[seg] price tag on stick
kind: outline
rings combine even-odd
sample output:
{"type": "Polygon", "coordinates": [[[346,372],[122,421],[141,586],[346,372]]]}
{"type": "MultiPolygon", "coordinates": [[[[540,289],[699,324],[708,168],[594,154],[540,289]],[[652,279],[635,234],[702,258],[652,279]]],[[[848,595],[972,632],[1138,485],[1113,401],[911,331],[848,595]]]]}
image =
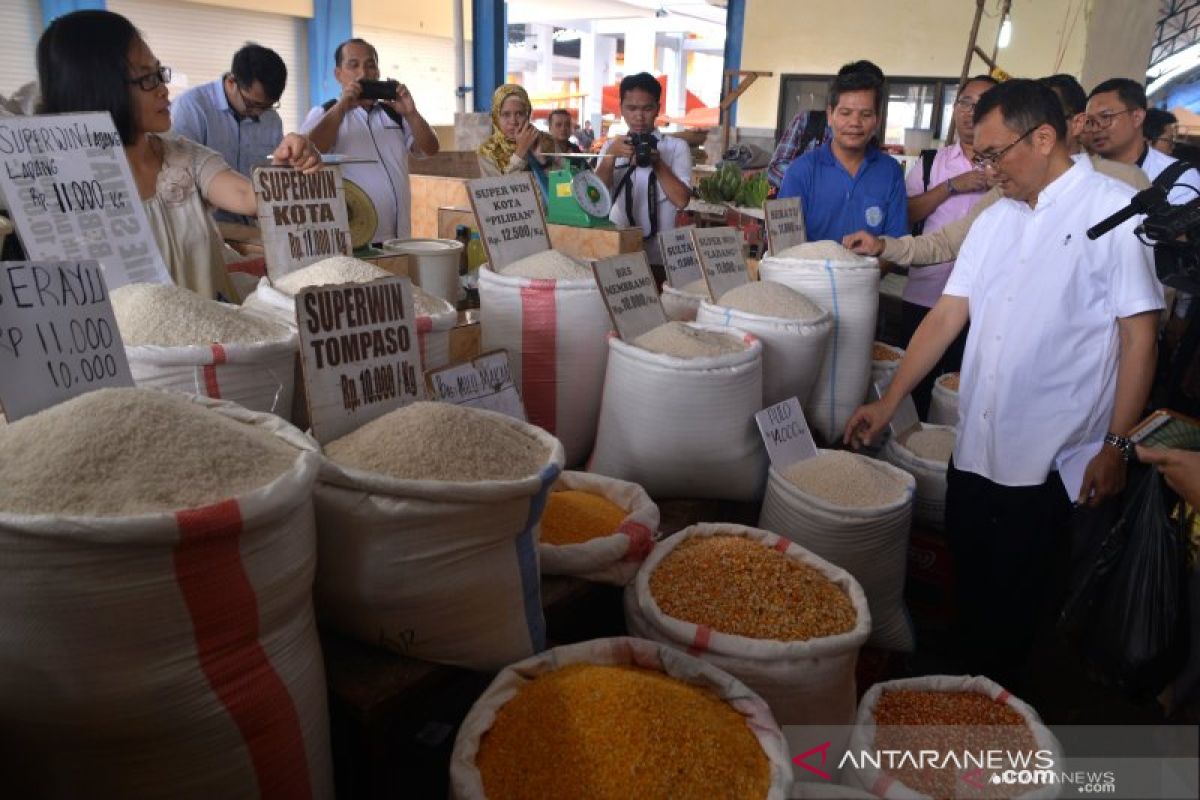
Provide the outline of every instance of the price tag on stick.
{"type": "Polygon", "coordinates": [[[269,275],[274,279],[327,258],[339,255],[351,255],[352,249],[344,189],[340,167],[326,165],[307,175],[284,165],[254,168],[252,178],[258,206],[258,217],[269,275]]]}
{"type": "Polygon", "coordinates": [[[550,242],[540,200],[540,193],[531,174],[521,173],[514,175],[468,180],[468,193],[488,256],[491,269],[498,270],[527,256],[550,249],[550,242]]]}
{"type": "Polygon", "coordinates": [[[134,386],[101,268],[96,261],[78,262],[0,262],[0,400],[9,423],[97,388],[134,386]]]}
{"type": "Polygon", "coordinates": [[[699,256],[710,295],[714,302],[718,302],[725,292],[749,282],[749,274],[742,250],[740,233],[729,226],[716,228],[694,229],[693,236],[699,256]]]}
{"type": "Polygon", "coordinates": [[[764,203],[765,222],[767,229],[770,252],[776,254],[789,248],[807,241],[804,218],[802,212],[801,199],[797,197],[768,200],[764,203]]]}
{"type": "Polygon", "coordinates": [[[365,284],[352,283],[308,288],[295,295],[302,368],[313,436],[324,445],[389,412],[424,397],[424,387],[419,378],[421,367],[414,312],[412,285],[407,277],[387,277],[365,284]]]}
{"type": "Polygon", "coordinates": [[[527,419],[519,393],[512,381],[507,351],[497,350],[480,355],[472,362],[448,366],[430,371],[427,375],[434,398],[440,401],[495,411],[523,421],[527,419]]]}
{"type": "Polygon", "coordinates": [[[695,226],[687,226],[659,233],[660,251],[663,257],[668,285],[677,290],[703,279],[703,274],[692,236],[695,226]]]}
{"type": "Polygon", "coordinates": [[[640,251],[599,260],[594,264],[594,274],[615,329],[622,340],[630,341],[667,321],[645,253],[640,251]]]}
{"type": "Polygon", "coordinates": [[[41,261],[99,261],[109,290],[134,282],[172,283],[149,224],[116,127],[109,113],[86,113],[0,118],[0,188],[28,258],[41,261]]]}
{"type": "Polygon", "coordinates": [[[815,457],[818,452],[802,408],[797,398],[794,397],[769,407],[757,413],[755,417],[772,465],[778,469],[784,469],[800,461],[815,457]]]}

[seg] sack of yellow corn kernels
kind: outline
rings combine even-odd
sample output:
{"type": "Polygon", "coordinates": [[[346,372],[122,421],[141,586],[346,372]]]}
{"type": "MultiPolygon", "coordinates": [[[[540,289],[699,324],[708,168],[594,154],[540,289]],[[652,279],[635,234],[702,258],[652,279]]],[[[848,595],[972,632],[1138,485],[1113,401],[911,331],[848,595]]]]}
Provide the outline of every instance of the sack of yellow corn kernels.
{"type": "Polygon", "coordinates": [[[933,424],[956,426],[958,421],[958,405],[960,372],[945,373],[935,381],[931,394],[931,398],[928,421],[933,424]]]}
{"type": "Polygon", "coordinates": [[[700,523],[659,542],[625,594],[626,618],[630,633],[681,648],[726,671],[764,697],[780,725],[851,725],[856,710],[855,669],[858,652],[869,636],[872,618],[861,585],[848,573],[784,538],[765,530],[726,523],[700,523]]]}
{"type": "Polygon", "coordinates": [[[1037,798],[1058,797],[1057,783],[993,785],[993,776],[1000,777],[1007,770],[1058,770],[1062,758],[1060,745],[1032,707],[986,677],[932,675],[874,684],[862,698],[848,749],[852,753],[898,750],[914,753],[932,749],[947,759],[943,769],[926,764],[924,769],[910,759],[889,770],[883,762],[878,769],[867,761],[848,763],[842,773],[843,783],[862,788],[881,798],[942,797],[965,796],[962,781],[973,772],[955,764],[949,754],[956,754],[959,764],[967,763],[967,754],[988,757],[988,751],[995,751],[1003,767],[994,771],[986,768],[975,771],[976,785],[988,788],[978,796],[1037,798]]]}
{"type": "Polygon", "coordinates": [[[633,483],[583,472],[565,471],[551,490],[542,516],[539,549],[542,574],[573,576],[622,586],[628,584],[652,549],[659,522],[659,509],[641,487],[633,483]]]}
{"type": "Polygon", "coordinates": [[[890,384],[905,354],[905,350],[876,340],[873,344],[871,368],[871,382],[879,387],[881,391],[886,389],[890,384]]]}
{"type": "Polygon", "coordinates": [[[788,746],[766,703],[741,682],[713,666],[666,645],[633,638],[597,639],[553,649],[503,669],[469,712],[458,733],[450,766],[451,796],[457,800],[578,797],[593,800],[660,797],[712,797],[781,800],[788,796],[793,777],[788,746]]]}

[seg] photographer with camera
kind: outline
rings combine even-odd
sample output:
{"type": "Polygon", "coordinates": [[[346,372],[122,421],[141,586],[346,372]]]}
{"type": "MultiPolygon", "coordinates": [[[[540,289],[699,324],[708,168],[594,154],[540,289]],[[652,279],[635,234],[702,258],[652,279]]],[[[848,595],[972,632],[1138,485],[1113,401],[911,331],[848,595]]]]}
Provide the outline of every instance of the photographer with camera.
{"type": "Polygon", "coordinates": [[[692,161],[688,145],[681,139],[656,135],[654,124],[660,108],[661,86],[651,74],[645,72],[625,77],[620,83],[620,99],[623,118],[629,127],[629,135],[606,142],[595,172],[613,193],[613,207],[609,217],[615,225],[641,227],[644,239],[644,248],[651,265],[662,266],[656,234],[675,228],[677,212],[688,204],[691,194],[692,161]]]}
{"type": "Polygon", "coordinates": [[[408,161],[409,151],[430,157],[440,150],[437,137],[419,112],[407,87],[395,81],[381,81],[377,50],[370,44],[358,38],[345,41],[336,48],[334,76],[343,89],[341,97],[311,109],[301,128],[321,151],[370,160],[375,163],[347,164],[342,166],[343,176],[361,187],[373,201],[379,221],[371,242],[380,242],[393,238],[408,238],[411,234],[411,204],[408,161]]]}

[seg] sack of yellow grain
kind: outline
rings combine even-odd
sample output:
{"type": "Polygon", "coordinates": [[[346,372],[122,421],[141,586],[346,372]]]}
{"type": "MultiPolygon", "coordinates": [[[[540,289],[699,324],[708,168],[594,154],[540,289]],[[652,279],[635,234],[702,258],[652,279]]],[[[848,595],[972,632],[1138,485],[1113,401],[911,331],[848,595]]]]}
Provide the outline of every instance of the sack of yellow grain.
{"type": "Polygon", "coordinates": [[[856,711],[855,668],[858,652],[871,632],[871,619],[866,597],[857,581],[847,572],[785,538],[765,530],[727,523],[698,523],[660,542],[626,592],[626,620],[630,633],[680,648],[732,674],[764,698],[781,725],[851,725],[856,711]]]}
{"type": "Polygon", "coordinates": [[[612,638],[559,647],[504,668],[472,708],[459,730],[450,765],[451,796],[457,800],[578,797],[593,800],[712,797],[781,800],[789,794],[793,776],[787,743],[765,702],[733,676],[669,646],[632,638],[612,638]]]}
{"type": "Polygon", "coordinates": [[[552,489],[542,516],[539,549],[542,574],[573,576],[623,586],[631,580],[652,549],[659,522],[659,509],[642,487],[634,483],[582,472],[565,471],[552,489]]]}
{"type": "Polygon", "coordinates": [[[956,426],[958,421],[958,405],[960,372],[945,373],[935,381],[932,391],[928,422],[935,424],[951,426],[956,426]]]}

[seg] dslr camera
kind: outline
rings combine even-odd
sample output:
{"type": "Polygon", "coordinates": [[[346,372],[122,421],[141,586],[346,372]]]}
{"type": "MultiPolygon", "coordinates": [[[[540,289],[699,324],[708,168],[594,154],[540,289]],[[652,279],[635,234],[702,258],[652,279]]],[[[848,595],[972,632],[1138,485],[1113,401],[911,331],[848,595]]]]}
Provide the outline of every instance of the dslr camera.
{"type": "Polygon", "coordinates": [[[658,138],[652,133],[630,133],[629,138],[630,143],[634,150],[634,164],[639,168],[652,166],[652,155],[657,149],[658,138]]]}

